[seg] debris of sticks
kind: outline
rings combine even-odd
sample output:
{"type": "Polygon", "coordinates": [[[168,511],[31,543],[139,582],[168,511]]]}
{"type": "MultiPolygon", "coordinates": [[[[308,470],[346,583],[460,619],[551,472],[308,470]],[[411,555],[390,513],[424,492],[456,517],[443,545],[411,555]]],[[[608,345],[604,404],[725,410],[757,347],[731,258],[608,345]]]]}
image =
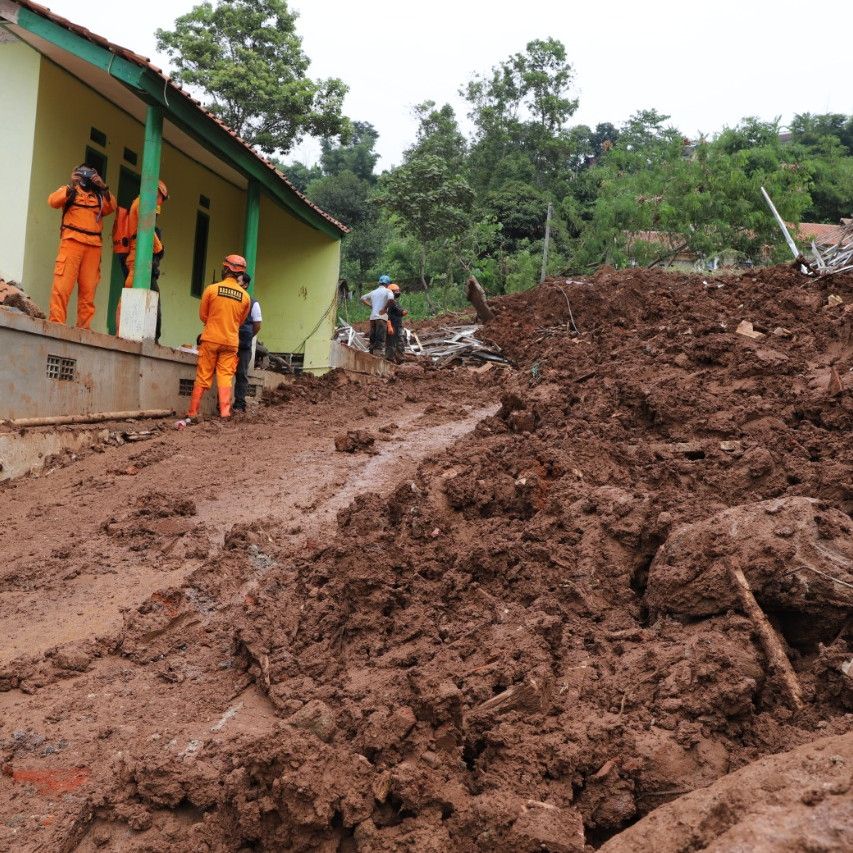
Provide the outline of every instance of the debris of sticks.
{"type": "MultiPolygon", "coordinates": [[[[475,324],[462,326],[445,326],[433,331],[419,334],[409,328],[404,328],[405,343],[404,354],[416,358],[427,358],[438,368],[451,366],[480,367],[487,363],[498,365],[509,366],[510,362],[496,345],[478,340],[476,335],[482,325],[475,324]]],[[[336,330],[335,341],[364,352],[370,351],[367,339],[363,333],[357,331],[350,325],[338,319],[341,324],[336,330]]]]}

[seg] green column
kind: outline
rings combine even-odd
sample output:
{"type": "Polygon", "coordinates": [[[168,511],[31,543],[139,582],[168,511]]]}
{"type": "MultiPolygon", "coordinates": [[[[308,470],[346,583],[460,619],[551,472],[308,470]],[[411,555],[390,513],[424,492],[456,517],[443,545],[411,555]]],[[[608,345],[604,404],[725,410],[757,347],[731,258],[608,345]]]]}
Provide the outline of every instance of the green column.
{"type": "Polygon", "coordinates": [[[140,195],[138,227],[137,232],[133,288],[150,288],[158,185],[162,146],[163,113],[161,108],[151,104],[147,109],[140,195]]]}
{"type": "Polygon", "coordinates": [[[257,258],[257,250],[259,231],[260,209],[260,184],[256,181],[250,180],[248,184],[246,205],[243,255],[247,263],[247,271],[252,278],[248,291],[252,296],[254,292],[254,277],[257,258]]]}

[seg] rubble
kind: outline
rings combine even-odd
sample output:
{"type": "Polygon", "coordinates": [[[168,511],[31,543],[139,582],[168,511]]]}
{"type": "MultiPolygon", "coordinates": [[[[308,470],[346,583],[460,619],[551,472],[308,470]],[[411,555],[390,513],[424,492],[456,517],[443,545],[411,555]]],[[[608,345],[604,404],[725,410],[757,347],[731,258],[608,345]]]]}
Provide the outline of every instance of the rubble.
{"type": "Polygon", "coordinates": [[[0,306],[10,310],[17,311],[38,319],[46,319],[47,315],[34,303],[17,282],[0,279],[0,306]]]}
{"type": "MultiPolygon", "coordinates": [[[[561,278],[491,302],[496,316],[476,332],[508,362],[498,370],[411,368],[369,386],[304,376],[265,402],[254,420],[162,432],[142,445],[126,441],[58,468],[48,477],[6,485],[8,512],[0,537],[6,652],[0,659],[3,761],[13,772],[0,775],[0,845],[23,851],[71,848],[182,850],[531,851],[766,849],[784,833],[779,850],[846,849],[847,844],[853,657],[853,463],[848,448],[853,419],[853,273],[808,280],[784,265],[710,277],[653,270],[604,268],[584,281],[561,278]],[[74,788],[57,797],[35,783],[33,744],[69,746],[37,757],[39,770],[74,773],[74,788]],[[761,339],[736,331],[746,317],[761,339]]],[[[421,341],[439,331],[435,322],[412,326],[421,341]]]]}

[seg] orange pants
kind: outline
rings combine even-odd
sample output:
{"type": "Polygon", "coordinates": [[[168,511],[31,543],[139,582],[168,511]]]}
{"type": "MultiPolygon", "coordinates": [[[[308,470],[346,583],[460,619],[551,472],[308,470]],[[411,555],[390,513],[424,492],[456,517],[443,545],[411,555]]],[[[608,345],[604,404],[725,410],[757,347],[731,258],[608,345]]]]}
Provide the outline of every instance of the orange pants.
{"type": "Polygon", "coordinates": [[[199,347],[195,385],[205,389],[212,387],[213,376],[215,371],[218,388],[230,388],[232,380],[237,368],[238,362],[237,347],[204,341],[202,341],[199,347]]]}
{"type": "Polygon", "coordinates": [[[60,243],[59,252],[55,263],[53,283],[50,302],[49,321],[61,323],[66,323],[68,302],[75,285],[78,285],[77,327],[89,329],[95,313],[94,298],[99,281],[102,250],[101,246],[86,245],[70,239],[63,239],[60,243]]]}

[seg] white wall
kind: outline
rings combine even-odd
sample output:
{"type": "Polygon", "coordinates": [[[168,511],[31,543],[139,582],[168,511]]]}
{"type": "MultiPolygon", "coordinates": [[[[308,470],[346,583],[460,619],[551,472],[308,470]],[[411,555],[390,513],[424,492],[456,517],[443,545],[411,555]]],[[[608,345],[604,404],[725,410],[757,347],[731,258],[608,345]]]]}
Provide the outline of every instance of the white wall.
{"type": "Polygon", "coordinates": [[[0,184],[3,188],[4,201],[0,208],[0,278],[17,281],[27,288],[27,283],[24,279],[24,262],[25,246],[39,82],[40,55],[22,42],[3,40],[4,31],[0,30],[0,124],[0,184]]]}

